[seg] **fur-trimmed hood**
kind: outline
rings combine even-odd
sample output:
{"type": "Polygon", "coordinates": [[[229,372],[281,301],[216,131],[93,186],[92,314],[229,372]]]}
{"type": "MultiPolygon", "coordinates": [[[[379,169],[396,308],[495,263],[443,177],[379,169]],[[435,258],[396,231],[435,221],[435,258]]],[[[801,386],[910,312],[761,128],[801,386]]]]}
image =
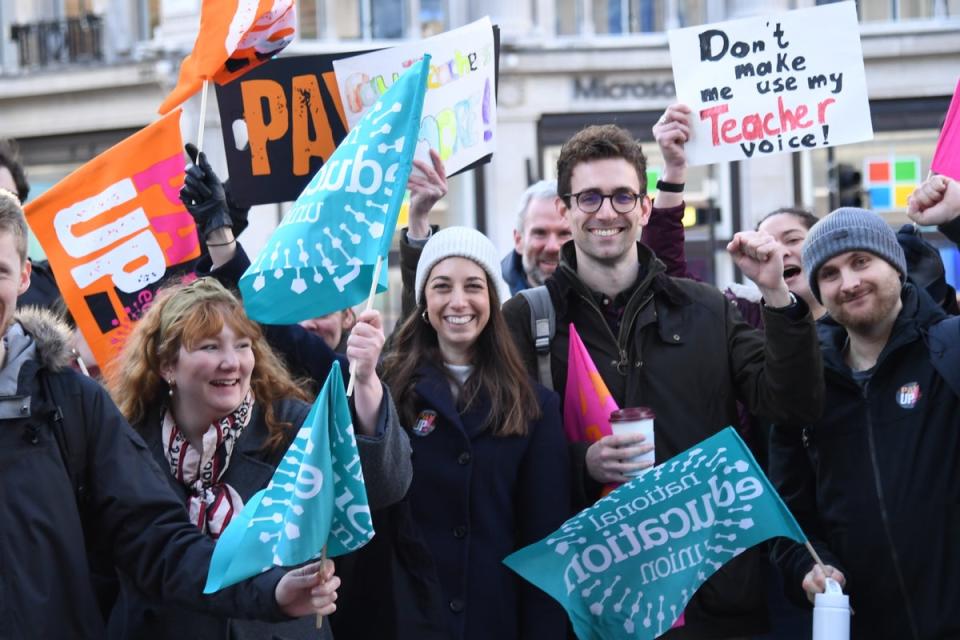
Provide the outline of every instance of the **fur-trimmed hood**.
{"type": "Polygon", "coordinates": [[[69,366],[72,352],[70,345],[71,330],[68,325],[51,311],[39,307],[27,306],[19,309],[14,318],[33,339],[36,346],[36,357],[41,365],[51,371],[58,371],[69,366]]]}

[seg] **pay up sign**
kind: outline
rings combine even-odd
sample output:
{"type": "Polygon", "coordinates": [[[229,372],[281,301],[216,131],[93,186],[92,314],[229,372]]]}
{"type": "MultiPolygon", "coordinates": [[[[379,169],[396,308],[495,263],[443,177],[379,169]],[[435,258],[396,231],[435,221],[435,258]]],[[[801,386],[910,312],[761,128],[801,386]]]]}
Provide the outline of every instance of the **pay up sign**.
{"type": "Polygon", "coordinates": [[[839,145],[871,139],[873,135],[855,4],[845,2],[818,7],[672,31],[668,35],[678,100],[692,107],[692,138],[686,145],[687,160],[692,165],[738,160],[786,152],[839,145]]]}

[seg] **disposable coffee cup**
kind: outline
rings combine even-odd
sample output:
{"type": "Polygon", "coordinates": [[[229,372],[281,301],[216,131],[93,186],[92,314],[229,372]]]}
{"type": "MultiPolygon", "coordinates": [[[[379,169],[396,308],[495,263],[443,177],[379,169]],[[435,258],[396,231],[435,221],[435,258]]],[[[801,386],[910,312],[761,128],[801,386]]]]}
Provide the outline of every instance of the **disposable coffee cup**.
{"type": "MultiPolygon", "coordinates": [[[[655,414],[649,407],[632,407],[618,410],[610,413],[610,421],[611,429],[614,435],[640,433],[644,435],[645,439],[642,444],[654,445],[654,424],[655,414]]],[[[632,458],[629,462],[648,462],[655,465],[655,450],[632,458]]],[[[640,471],[625,474],[633,476],[639,475],[640,471]]]]}

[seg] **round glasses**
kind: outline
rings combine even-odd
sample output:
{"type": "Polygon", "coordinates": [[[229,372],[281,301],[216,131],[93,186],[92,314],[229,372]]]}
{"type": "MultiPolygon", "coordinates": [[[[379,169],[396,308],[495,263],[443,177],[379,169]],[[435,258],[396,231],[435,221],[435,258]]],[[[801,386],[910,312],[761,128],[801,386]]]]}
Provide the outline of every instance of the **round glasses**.
{"type": "Polygon", "coordinates": [[[567,194],[563,197],[574,198],[579,209],[585,213],[590,214],[598,212],[602,206],[605,199],[609,198],[614,211],[620,214],[630,213],[636,206],[638,200],[644,194],[638,194],[626,189],[622,189],[610,194],[604,194],[597,190],[587,190],[576,193],[567,194]]]}

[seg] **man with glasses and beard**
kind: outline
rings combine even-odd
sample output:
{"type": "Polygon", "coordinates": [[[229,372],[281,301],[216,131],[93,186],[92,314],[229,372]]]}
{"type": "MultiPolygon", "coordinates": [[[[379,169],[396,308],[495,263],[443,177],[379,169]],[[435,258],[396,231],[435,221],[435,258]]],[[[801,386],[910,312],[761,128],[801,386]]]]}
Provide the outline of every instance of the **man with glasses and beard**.
{"type": "MultiPolygon", "coordinates": [[[[843,585],[857,614],[851,620],[851,638],[956,638],[960,625],[960,477],[960,319],[948,315],[928,294],[907,280],[907,261],[895,234],[881,217],[861,209],[842,207],[811,228],[801,255],[813,294],[825,305],[829,317],[819,322],[826,393],[823,419],[775,426],[771,444],[770,477],[826,565],[826,573],[843,585]]],[[[825,573],[812,562],[805,548],[779,539],[773,551],[793,596],[799,601],[824,591],[825,573]]],[[[912,216],[955,236],[960,229],[960,208],[938,218],[933,210],[926,216],[912,208],[912,216]]]]}

